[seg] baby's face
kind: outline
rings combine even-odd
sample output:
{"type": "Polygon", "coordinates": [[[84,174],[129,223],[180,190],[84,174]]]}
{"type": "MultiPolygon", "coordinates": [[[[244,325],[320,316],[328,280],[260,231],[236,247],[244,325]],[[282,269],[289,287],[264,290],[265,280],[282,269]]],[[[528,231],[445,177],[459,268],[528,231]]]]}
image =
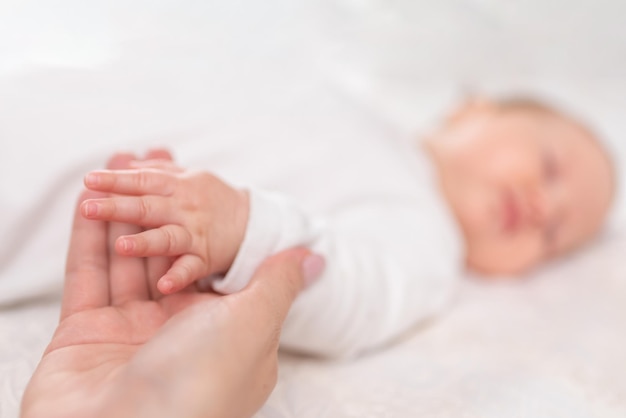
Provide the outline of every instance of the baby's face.
{"type": "Polygon", "coordinates": [[[492,106],[478,106],[449,124],[429,145],[438,165],[445,196],[458,220],[466,241],[466,261],[469,268],[485,274],[505,275],[521,273],[548,259],[564,254],[589,240],[600,229],[611,203],[613,191],[613,174],[610,161],[597,142],[583,129],[561,117],[528,110],[503,111],[492,106]]]}

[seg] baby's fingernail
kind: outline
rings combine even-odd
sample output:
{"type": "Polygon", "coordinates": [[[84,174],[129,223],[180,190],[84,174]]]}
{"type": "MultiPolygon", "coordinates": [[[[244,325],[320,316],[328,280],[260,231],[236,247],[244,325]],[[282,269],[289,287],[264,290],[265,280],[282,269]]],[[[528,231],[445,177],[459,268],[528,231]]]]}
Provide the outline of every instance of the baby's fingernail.
{"type": "Polygon", "coordinates": [[[161,279],[158,284],[158,288],[163,294],[167,294],[171,293],[172,289],[173,289],[174,285],[172,281],[167,279],[161,279]]]}
{"type": "Polygon", "coordinates": [[[85,180],[85,185],[88,186],[94,186],[98,185],[99,181],[99,176],[95,173],[90,173],[86,175],[85,180]]]}
{"type": "Polygon", "coordinates": [[[317,254],[310,254],[303,260],[302,264],[302,268],[304,277],[305,287],[309,286],[317,280],[324,270],[326,265],[325,259],[321,256],[317,254]]]}
{"type": "Polygon", "coordinates": [[[121,243],[121,244],[123,251],[127,253],[133,250],[134,248],[134,242],[130,239],[123,239],[121,243]]]}
{"type": "Polygon", "coordinates": [[[97,204],[93,202],[86,202],[83,208],[83,212],[86,217],[93,217],[97,216],[98,212],[98,204],[97,204]]]}

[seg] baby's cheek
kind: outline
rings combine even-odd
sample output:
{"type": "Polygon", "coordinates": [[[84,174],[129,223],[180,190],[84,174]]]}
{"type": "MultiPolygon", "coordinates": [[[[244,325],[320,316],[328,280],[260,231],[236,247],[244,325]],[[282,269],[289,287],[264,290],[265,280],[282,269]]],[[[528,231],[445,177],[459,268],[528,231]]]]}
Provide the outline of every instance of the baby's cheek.
{"type": "Polygon", "coordinates": [[[486,181],[469,184],[463,191],[463,198],[458,204],[458,213],[459,221],[467,234],[478,239],[482,239],[486,236],[498,233],[497,210],[497,204],[496,193],[494,193],[494,186],[486,181]]]}

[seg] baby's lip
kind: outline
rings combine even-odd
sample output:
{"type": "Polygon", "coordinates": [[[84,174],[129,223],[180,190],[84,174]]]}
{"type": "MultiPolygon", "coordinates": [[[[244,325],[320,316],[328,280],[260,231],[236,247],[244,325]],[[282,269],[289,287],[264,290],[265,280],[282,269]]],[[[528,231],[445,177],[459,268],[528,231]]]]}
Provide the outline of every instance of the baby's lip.
{"type": "Polygon", "coordinates": [[[520,210],[519,205],[515,197],[514,193],[510,190],[506,190],[503,194],[502,215],[502,223],[504,231],[510,233],[514,232],[518,229],[520,222],[520,210]]]}

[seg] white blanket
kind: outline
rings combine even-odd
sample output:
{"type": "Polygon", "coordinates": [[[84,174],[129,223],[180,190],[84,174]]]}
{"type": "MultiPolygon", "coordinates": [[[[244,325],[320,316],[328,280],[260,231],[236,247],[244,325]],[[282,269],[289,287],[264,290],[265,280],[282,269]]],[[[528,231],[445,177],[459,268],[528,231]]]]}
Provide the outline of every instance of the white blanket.
{"type": "MultiPolygon", "coordinates": [[[[425,129],[468,88],[483,91],[533,91],[548,97],[584,116],[605,135],[620,162],[625,155],[623,110],[626,106],[626,35],[620,21],[626,3],[608,0],[568,2],[534,0],[515,6],[488,0],[404,1],[327,0],[294,2],[285,0],[216,2],[123,0],[83,2],[76,0],[8,0],[0,3],[0,364],[0,417],[16,417],[21,393],[56,325],[63,266],[73,204],[83,172],[102,165],[105,157],[114,149],[142,150],[151,145],[172,145],[183,164],[192,161],[201,138],[239,139],[278,129],[266,115],[280,115],[313,79],[335,91],[354,112],[361,112],[364,122],[374,118],[405,134],[425,129]]],[[[610,229],[595,245],[520,282],[495,284],[467,278],[450,312],[385,351],[347,363],[326,363],[283,355],[278,386],[258,417],[624,417],[626,411],[626,265],[622,260],[626,245],[623,204],[617,206],[610,229]]],[[[338,120],[322,128],[332,132],[346,127],[338,120]]]]}

